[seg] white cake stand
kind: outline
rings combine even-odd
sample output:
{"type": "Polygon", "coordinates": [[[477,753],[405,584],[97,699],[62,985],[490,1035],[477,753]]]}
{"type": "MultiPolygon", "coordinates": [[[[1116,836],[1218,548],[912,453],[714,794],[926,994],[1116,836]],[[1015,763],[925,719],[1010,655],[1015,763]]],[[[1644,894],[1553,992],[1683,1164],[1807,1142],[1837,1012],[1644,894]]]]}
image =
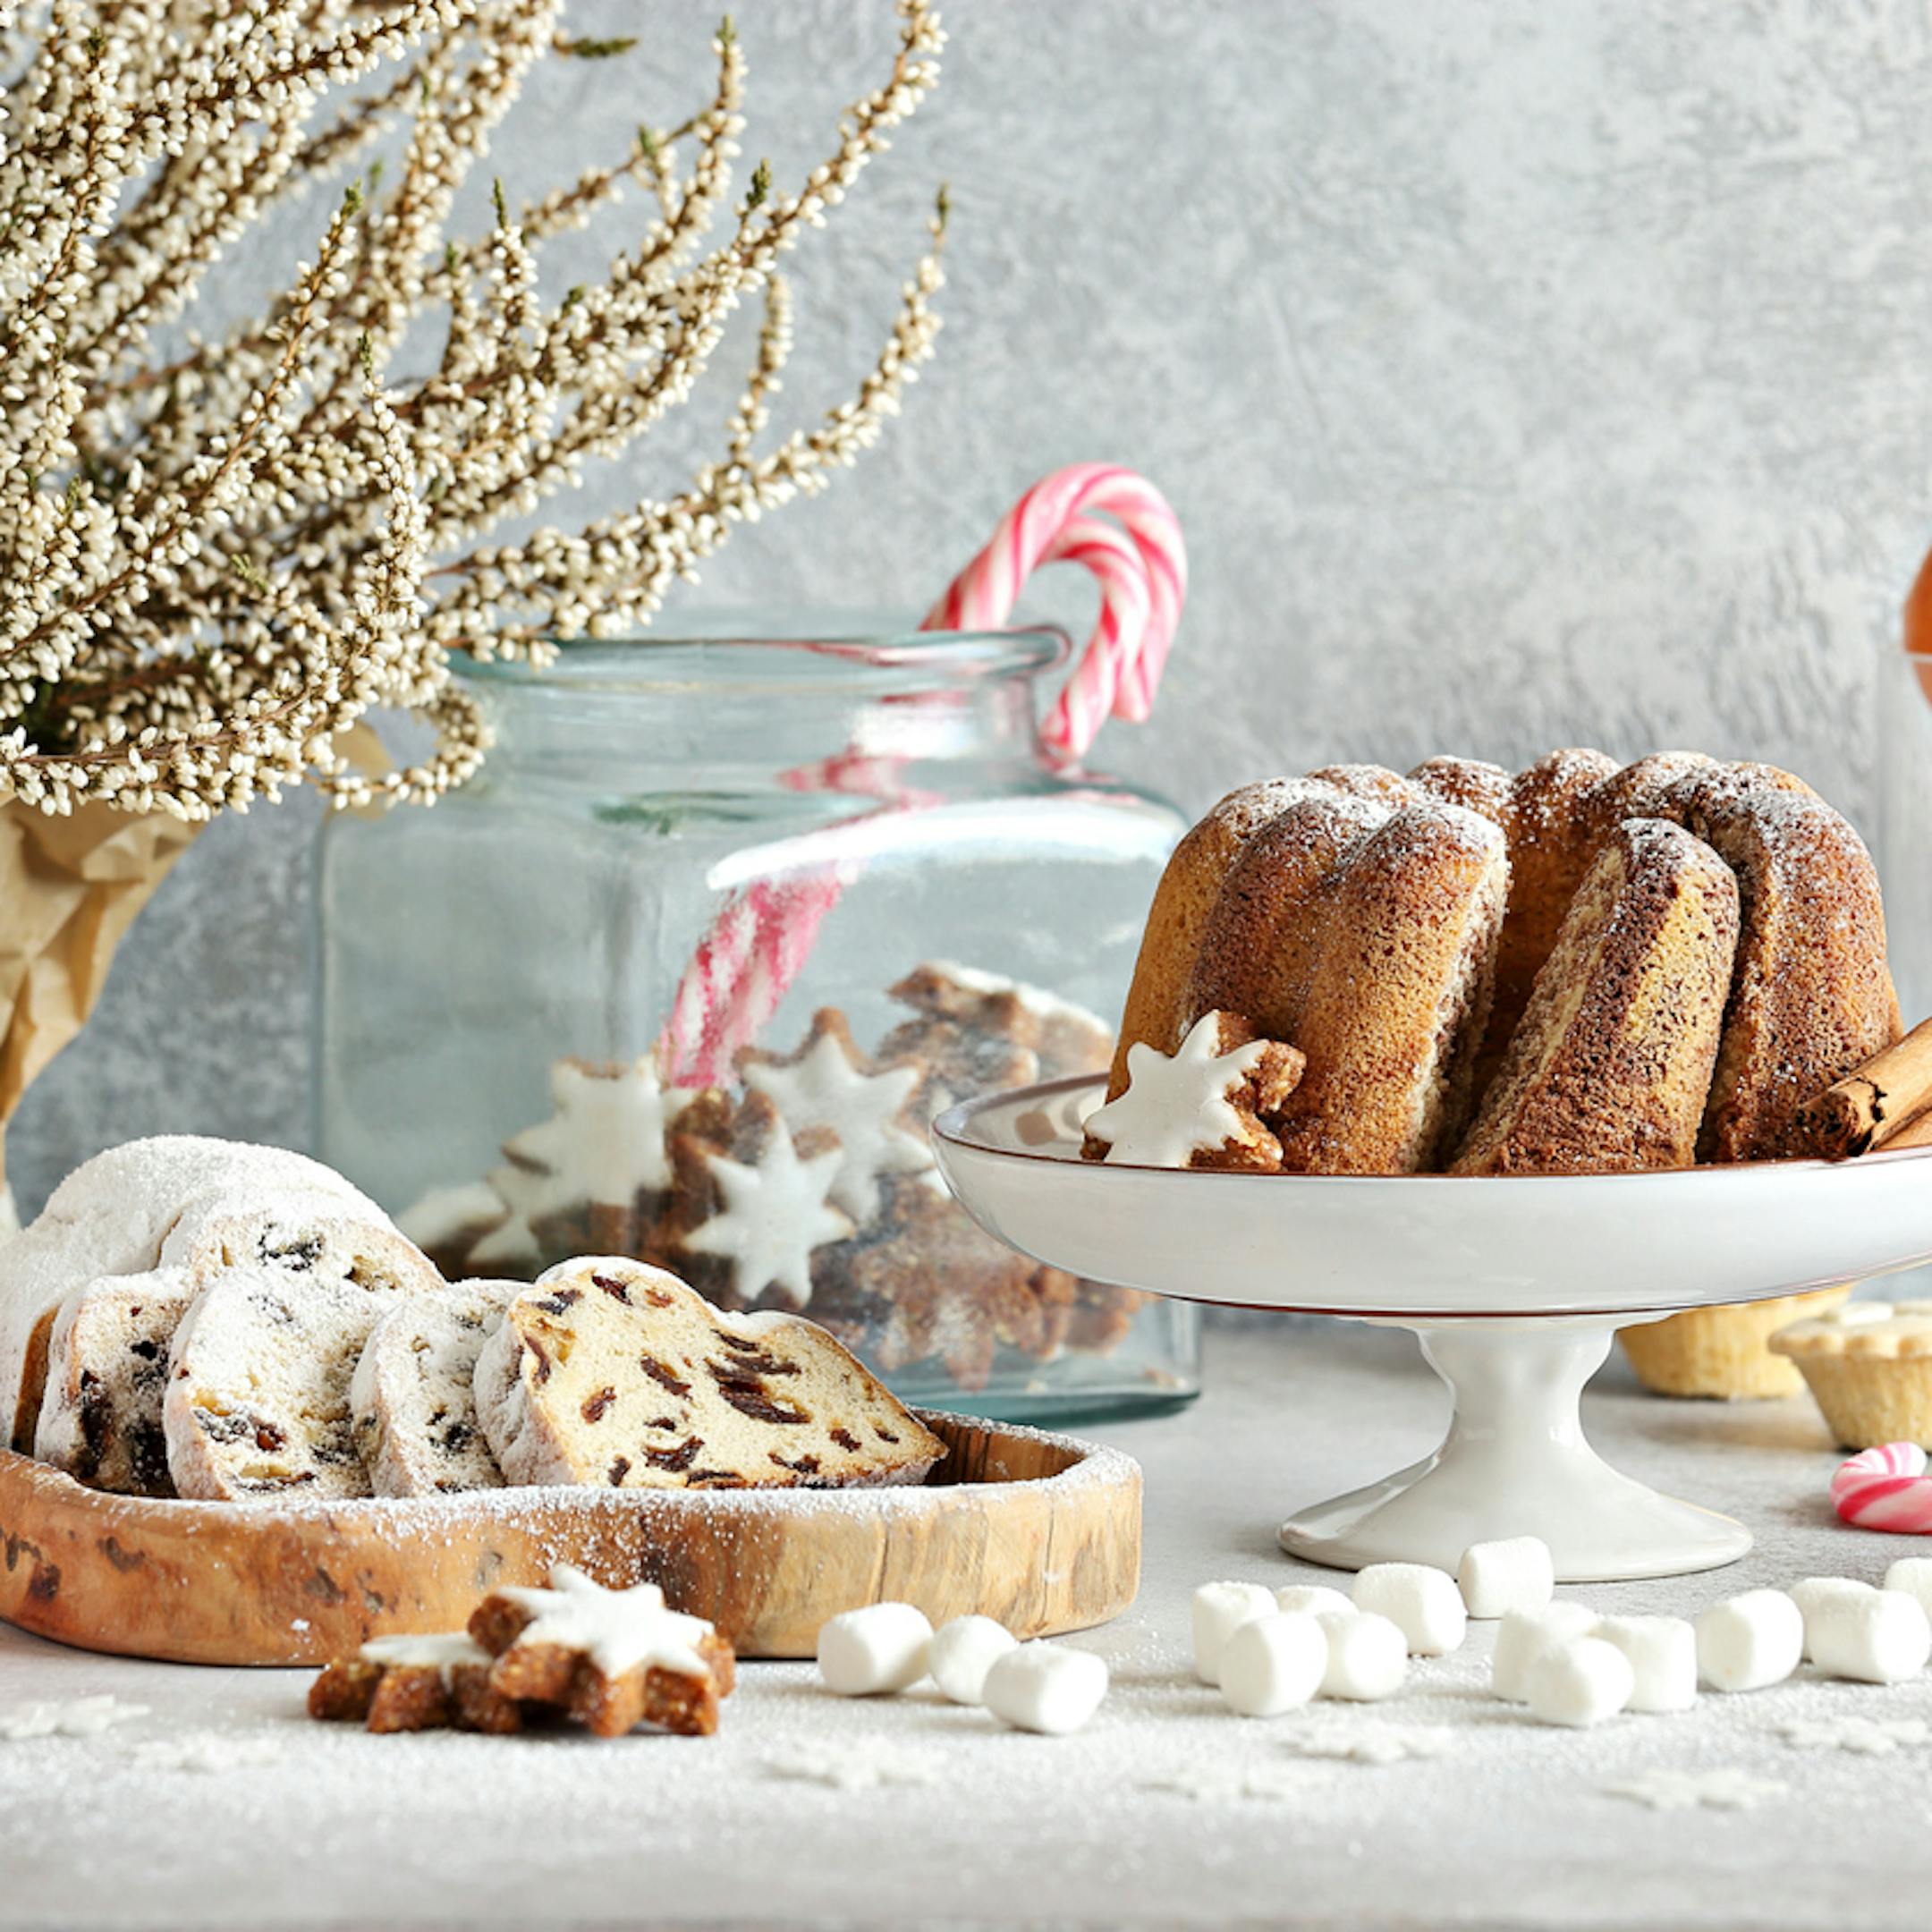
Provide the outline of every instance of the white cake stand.
{"type": "Polygon", "coordinates": [[[1280,1531],[1291,1554],[1343,1569],[1398,1559],[1452,1567],[1472,1541],[1532,1533],[1549,1544],[1561,1580],[1608,1580],[1690,1572],[1734,1561],[1750,1546],[1750,1532],[1733,1520],[1659,1494],[1608,1467],[1584,1440],[1578,1398],[1621,1327],[1688,1308],[1785,1295],[1915,1266],[1932,1258],[1932,1148],[1866,1157],[1854,1162],[1788,1161],[1629,1175],[1509,1177],[1250,1175],[1081,1162],[1080,1123],[1099,1096],[1100,1081],[1080,1078],[983,1097],[945,1112],[933,1125],[939,1168],[964,1208],[994,1236],[1039,1260],[1097,1279],[1202,1302],[1351,1317],[1411,1327],[1453,1397],[1445,1441],[1423,1462],[1294,1515],[1280,1531]]]}

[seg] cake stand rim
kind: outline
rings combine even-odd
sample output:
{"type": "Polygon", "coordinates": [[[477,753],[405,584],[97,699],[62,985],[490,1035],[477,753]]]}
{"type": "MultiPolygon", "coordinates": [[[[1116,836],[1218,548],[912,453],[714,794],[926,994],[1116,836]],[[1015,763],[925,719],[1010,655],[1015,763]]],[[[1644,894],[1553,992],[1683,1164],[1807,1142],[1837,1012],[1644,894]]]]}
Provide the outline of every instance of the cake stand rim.
{"type": "Polygon", "coordinates": [[[1101,1088],[1105,1076],[1088,1073],[981,1096],[944,1111],[932,1124],[940,1173],[966,1209],[994,1237],[1048,1264],[1184,1301],[1411,1326],[1563,1320],[1630,1325],[1690,1309],[1773,1301],[1908,1269],[1932,1261],[1932,1193],[1921,1222],[1915,1164],[1932,1157],[1932,1148],[1889,1150],[1838,1162],[1809,1157],[1637,1173],[1484,1176],[1278,1174],[1182,1169],[1078,1159],[1068,1101],[1101,1088]],[[1037,1107],[1048,1120],[1039,1144],[1015,1147],[1012,1130],[995,1140],[980,1123],[997,1112],[1015,1122],[1037,1107]],[[1211,1236],[1221,1242],[1221,1259],[1165,1239],[1170,1223],[1182,1240],[1211,1236]],[[1801,1216],[1807,1236],[1766,1243],[1767,1224],[1788,1229],[1801,1216]],[[1607,1233],[1615,1247],[1580,1251],[1568,1243],[1607,1233]]]}
{"type": "Polygon", "coordinates": [[[1065,1076],[1022,1087],[993,1090],[949,1106],[929,1123],[932,1136],[976,1155],[1023,1163],[1080,1168],[1100,1174],[1164,1175],[1194,1183],[1293,1184],[1373,1189],[1437,1187],[1507,1189],[1548,1188],[1553,1183],[1681,1185],[1690,1179],[1707,1181],[1718,1175],[1797,1174],[1846,1170],[1869,1171],[1876,1167],[1932,1159],[1932,1143],[1913,1148],[1880,1149],[1851,1158],[1834,1160],[1814,1156],[1773,1157],[1762,1160],[1698,1164],[1688,1167],[1615,1172],[1554,1171],[1541,1174],[1462,1174],[1438,1172],[1414,1174],[1293,1174],[1180,1168],[1145,1163],[1079,1160],[1063,1153],[998,1145],[968,1132],[969,1124],[985,1113],[1031,1100],[1042,1105],[1082,1089],[1105,1086],[1106,1074],[1065,1076]]]}

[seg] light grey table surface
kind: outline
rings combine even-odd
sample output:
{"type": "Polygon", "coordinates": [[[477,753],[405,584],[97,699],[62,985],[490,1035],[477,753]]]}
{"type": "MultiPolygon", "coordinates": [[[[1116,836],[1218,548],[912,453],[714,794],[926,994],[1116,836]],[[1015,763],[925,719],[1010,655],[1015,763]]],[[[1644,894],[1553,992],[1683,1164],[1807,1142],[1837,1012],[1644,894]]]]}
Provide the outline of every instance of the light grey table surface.
{"type": "MultiPolygon", "coordinates": [[[[1110,1657],[1115,1688],[1089,1729],[1063,1741],[1013,1734],[927,1691],[894,1700],[839,1701],[815,1690],[808,1665],[750,1665],[715,1741],[375,1737],[301,1717],[306,1673],[190,1669],[97,1658],[0,1630],[0,1707],[108,1691],[149,1712],[101,1736],[0,1742],[0,1925],[1165,1925],[1922,1928],[1932,1921],[1932,1741],[1877,1757],[1784,1736],[1784,1724],[1874,1718],[1932,1732],[1932,1676],[1887,1690],[1801,1678],[1673,1717],[1625,1716],[1588,1733],[1546,1729],[1484,1694],[1494,1626],[1475,1624],[1462,1652],[1415,1666],[1402,1695],[1375,1708],[1324,1703],[1272,1723],[1236,1720],[1186,1670],[1188,1593],[1212,1577],[1311,1578],[1275,1549],[1274,1526],[1291,1507],[1392,1467],[1430,1445],[1445,1404],[1406,1335],[1349,1328],[1259,1326],[1211,1335],[1208,1395],[1185,1414],[1096,1430],[1140,1457],[1148,1478],[1144,1588],[1130,1615],[1081,1640],[1110,1657]],[[1743,1771],[1767,1783],[1752,1809],[1653,1809],[1604,1787],[1657,1771],[1743,1771]],[[1377,1766],[1304,1755],[1300,1746],[1392,1735],[1435,1745],[1441,1755],[1377,1766]]],[[[1747,1560],[1718,1575],[1564,1592],[1615,1610],[1690,1612],[1733,1591],[1822,1572],[1876,1577],[1911,1541],[1838,1528],[1824,1500],[1834,1458],[1808,1399],[1729,1408],[1645,1398],[1614,1366],[1586,1402],[1592,1435],[1631,1473],[1743,1516],[1759,1538],[1747,1560]]]]}

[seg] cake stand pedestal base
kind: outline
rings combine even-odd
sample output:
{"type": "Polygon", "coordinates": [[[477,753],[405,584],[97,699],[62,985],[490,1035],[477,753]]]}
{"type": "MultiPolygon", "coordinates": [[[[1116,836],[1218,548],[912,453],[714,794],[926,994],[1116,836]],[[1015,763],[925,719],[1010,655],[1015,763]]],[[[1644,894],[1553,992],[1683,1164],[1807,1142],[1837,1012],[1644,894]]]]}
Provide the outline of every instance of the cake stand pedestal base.
{"type": "Polygon", "coordinates": [[[1751,1534],[1733,1520],[1662,1495],[1609,1467],[1587,1443],[1580,1418],[1580,1393],[1608,1353],[1617,1326],[1646,1318],[1639,1313],[1611,1321],[1589,1318],[1398,1324],[1418,1328],[1425,1357],[1450,1388],[1454,1411],[1445,1443],[1426,1459],[1371,1485],[1300,1512],[1280,1529],[1281,1546],[1299,1558],[1349,1571],[1387,1561],[1424,1562],[1454,1572],[1463,1550],[1475,1541],[1535,1534],[1549,1546],[1560,1582],[1608,1581],[1694,1572],[1733,1563],[1750,1550],[1751,1534]]]}

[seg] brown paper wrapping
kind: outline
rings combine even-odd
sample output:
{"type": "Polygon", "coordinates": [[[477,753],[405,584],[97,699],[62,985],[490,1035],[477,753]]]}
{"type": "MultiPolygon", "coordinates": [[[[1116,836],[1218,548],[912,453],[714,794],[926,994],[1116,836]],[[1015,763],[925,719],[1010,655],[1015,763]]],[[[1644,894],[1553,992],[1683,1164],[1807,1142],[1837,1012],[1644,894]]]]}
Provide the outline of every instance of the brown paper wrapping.
{"type": "Polygon", "coordinates": [[[0,1180],[4,1180],[4,1131],[28,1087],[84,1024],[101,994],[119,941],[199,828],[162,815],[133,815],[91,803],[65,817],[47,817],[14,802],[0,808],[0,1009],[4,1014],[4,1036],[0,1041],[0,1180]]]}

